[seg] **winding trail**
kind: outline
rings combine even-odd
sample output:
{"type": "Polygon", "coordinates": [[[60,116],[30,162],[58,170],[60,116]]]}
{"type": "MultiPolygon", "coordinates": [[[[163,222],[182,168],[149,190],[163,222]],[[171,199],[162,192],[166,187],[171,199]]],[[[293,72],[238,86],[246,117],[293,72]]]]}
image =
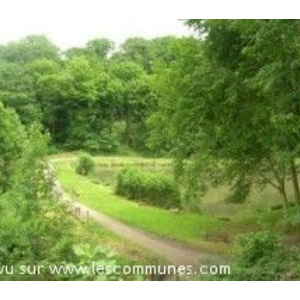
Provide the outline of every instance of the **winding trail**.
{"type": "MultiPolygon", "coordinates": [[[[192,266],[194,270],[198,270],[202,261],[213,256],[208,253],[200,253],[200,251],[180,243],[162,238],[155,235],[136,228],[114,219],[100,212],[90,208],[76,201],[66,193],[61,185],[56,178],[52,175],[54,185],[53,192],[58,199],[65,203],[76,216],[84,220],[91,219],[93,220],[110,231],[126,239],[151,250],[157,254],[163,257],[173,265],[178,266],[192,266]]],[[[47,168],[50,174],[54,174],[54,168],[49,164],[47,168]]]]}
{"type": "Polygon", "coordinates": [[[85,206],[79,203],[76,203],[76,207],[80,209],[80,215],[84,218],[88,217],[87,216],[95,221],[112,232],[126,239],[139,244],[144,247],[149,249],[166,258],[169,262],[177,266],[184,265],[190,265],[195,268],[199,267],[200,253],[193,249],[189,249],[185,246],[181,245],[177,243],[160,238],[136,228],[132,227],[121,222],[111,218],[99,212],[85,206]]]}

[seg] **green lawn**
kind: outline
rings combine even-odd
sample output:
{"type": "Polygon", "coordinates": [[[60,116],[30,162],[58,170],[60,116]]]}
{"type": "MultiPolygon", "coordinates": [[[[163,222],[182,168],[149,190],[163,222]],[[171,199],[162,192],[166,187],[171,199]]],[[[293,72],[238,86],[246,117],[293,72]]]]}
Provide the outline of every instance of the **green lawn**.
{"type": "MultiPolygon", "coordinates": [[[[204,243],[204,237],[206,232],[214,231],[223,232],[235,232],[237,224],[220,220],[211,216],[194,214],[182,214],[166,210],[148,206],[131,201],[125,199],[115,195],[109,187],[97,184],[92,182],[87,178],[77,175],[69,164],[57,165],[57,175],[66,190],[84,204],[94,209],[102,212],[110,216],[133,226],[140,228],[158,235],[190,244],[194,246],[205,246],[211,248],[209,243],[204,243]]],[[[219,247],[213,247],[217,250],[219,247]]]]}
{"type": "MultiPolygon", "coordinates": [[[[95,156],[93,157],[98,167],[99,166],[116,167],[120,167],[132,165],[137,166],[147,166],[147,167],[151,166],[155,167],[156,166],[171,166],[173,160],[166,158],[149,158],[137,156],[95,156]]],[[[79,154],[80,153],[74,152],[66,153],[57,154],[49,156],[52,162],[57,163],[66,163],[71,162],[76,160],[79,154]]]]}

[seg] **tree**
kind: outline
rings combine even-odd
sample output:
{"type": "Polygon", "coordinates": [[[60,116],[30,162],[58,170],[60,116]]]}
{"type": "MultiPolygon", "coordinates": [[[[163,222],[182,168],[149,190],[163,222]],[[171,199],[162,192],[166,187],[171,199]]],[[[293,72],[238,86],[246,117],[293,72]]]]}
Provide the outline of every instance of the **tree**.
{"type": "Polygon", "coordinates": [[[110,66],[110,74],[117,84],[118,88],[118,93],[120,97],[120,106],[118,110],[118,118],[125,122],[124,141],[126,145],[135,149],[145,150],[145,143],[147,135],[146,120],[153,109],[154,99],[155,99],[150,86],[150,77],[145,72],[140,65],[130,61],[118,62],[112,62],[110,66]]]}
{"type": "Polygon", "coordinates": [[[121,46],[120,51],[115,53],[113,57],[121,61],[130,61],[135,63],[141,66],[146,73],[151,74],[154,72],[153,68],[157,62],[169,64],[175,60],[173,48],[180,39],[172,36],[162,37],[156,38],[149,40],[142,38],[136,37],[127,39],[121,46]]]}
{"type": "Polygon", "coordinates": [[[92,57],[103,60],[107,59],[109,55],[114,49],[114,43],[111,41],[105,38],[98,38],[88,42],[85,46],[86,47],[75,47],[68,49],[65,53],[68,58],[71,58],[77,56],[83,56],[91,58],[92,57]]]}
{"type": "Polygon", "coordinates": [[[299,155],[299,122],[297,117],[298,73],[299,46],[298,21],[272,20],[189,20],[189,24],[197,28],[202,36],[200,43],[185,49],[181,48],[176,64],[172,65],[157,75],[163,82],[156,81],[156,88],[161,97],[158,111],[154,116],[154,128],[152,140],[161,140],[158,128],[164,128],[173,152],[178,159],[181,175],[186,174],[195,187],[204,192],[207,188],[206,184],[228,184],[232,190],[230,201],[241,202],[249,195],[252,186],[258,184],[264,186],[269,183],[279,191],[286,205],[288,204],[288,196],[286,190],[286,182],[292,178],[295,192],[295,200],[299,203],[299,190],[297,174],[297,159],[299,155]],[[274,51],[274,43],[276,43],[278,51],[274,51]]]}
{"type": "Polygon", "coordinates": [[[0,93],[1,101],[6,105],[16,110],[23,124],[29,124],[37,120],[41,120],[41,113],[39,104],[36,100],[35,93],[31,76],[23,65],[18,64],[4,61],[0,61],[0,93]]]}
{"type": "Polygon", "coordinates": [[[0,46],[0,59],[8,62],[25,64],[33,61],[39,59],[44,59],[59,60],[59,53],[58,48],[54,45],[44,36],[33,35],[28,37],[18,42],[12,42],[4,46],[0,46]]]}
{"type": "Polygon", "coordinates": [[[22,40],[17,42],[12,42],[4,46],[0,46],[0,95],[2,102],[6,105],[15,109],[18,113],[22,122],[27,125],[28,125],[36,121],[41,121],[43,116],[42,115],[40,103],[36,97],[33,77],[37,77],[32,74],[29,66],[36,61],[45,60],[59,62],[59,49],[51,43],[45,36],[29,36],[22,40]]]}
{"type": "Polygon", "coordinates": [[[121,46],[121,51],[116,55],[117,57],[125,60],[126,61],[130,61],[135,62],[135,63],[140,65],[146,72],[150,72],[151,68],[152,61],[151,54],[151,45],[150,41],[143,38],[135,37],[137,38],[130,38],[125,41],[121,46]]]}
{"type": "Polygon", "coordinates": [[[13,181],[13,177],[16,171],[17,165],[18,160],[20,159],[23,148],[23,144],[25,136],[24,128],[22,126],[15,112],[11,110],[4,108],[3,104],[0,101],[0,194],[5,192],[11,188],[13,181]]]}
{"type": "Polygon", "coordinates": [[[87,43],[87,49],[92,52],[90,53],[95,53],[99,58],[104,59],[108,57],[109,53],[113,50],[114,46],[114,43],[111,41],[105,38],[101,38],[103,39],[96,39],[92,40],[87,43]]]}
{"type": "MultiPolygon", "coordinates": [[[[52,179],[46,171],[45,157],[48,151],[47,146],[48,137],[41,133],[41,126],[37,124],[32,124],[26,133],[23,140],[18,142],[22,145],[21,149],[16,146],[14,150],[12,146],[9,152],[13,153],[18,149],[18,158],[14,160],[15,168],[11,169],[11,176],[13,179],[8,187],[6,184],[5,194],[0,194],[0,208],[1,214],[0,225],[0,250],[1,256],[0,261],[1,265],[10,265],[15,267],[15,271],[21,265],[28,265],[35,266],[39,265],[58,264],[72,256],[72,245],[74,242],[71,230],[72,226],[68,218],[66,218],[66,212],[64,206],[52,197],[52,179]]],[[[28,278],[41,279],[52,278],[53,275],[49,274],[46,269],[40,274],[36,274],[28,278]]],[[[10,280],[27,278],[30,274],[24,274],[22,277],[17,271],[10,276],[10,280]]],[[[16,126],[10,129],[10,134],[13,132],[20,140],[20,136],[16,126]]],[[[6,158],[1,150],[0,158],[6,158]]],[[[3,188],[3,180],[0,184],[3,188]]],[[[6,275],[1,274],[1,278],[6,275]]]]}

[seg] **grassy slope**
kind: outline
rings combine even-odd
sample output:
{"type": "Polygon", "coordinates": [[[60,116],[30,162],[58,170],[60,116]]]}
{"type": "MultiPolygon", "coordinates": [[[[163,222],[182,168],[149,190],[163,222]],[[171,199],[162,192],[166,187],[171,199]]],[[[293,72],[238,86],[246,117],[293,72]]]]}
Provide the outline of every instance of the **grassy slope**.
{"type": "Polygon", "coordinates": [[[88,179],[77,175],[68,164],[57,166],[58,176],[65,189],[83,203],[90,207],[100,211],[112,217],[120,220],[131,225],[159,235],[165,237],[188,243],[195,246],[204,246],[203,239],[206,231],[235,232],[238,226],[232,222],[228,223],[207,215],[185,214],[180,214],[161,209],[139,204],[114,195],[110,188],[93,183],[88,179]]]}

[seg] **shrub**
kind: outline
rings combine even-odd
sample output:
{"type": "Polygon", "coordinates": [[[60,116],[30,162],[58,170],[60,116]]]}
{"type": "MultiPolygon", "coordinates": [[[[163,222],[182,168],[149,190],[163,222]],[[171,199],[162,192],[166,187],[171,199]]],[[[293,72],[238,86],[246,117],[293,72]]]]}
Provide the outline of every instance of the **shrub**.
{"type": "Polygon", "coordinates": [[[160,207],[169,208],[174,208],[180,206],[180,201],[179,192],[175,182],[170,176],[149,172],[127,167],[122,169],[118,174],[117,179],[116,194],[127,197],[133,200],[139,200],[148,204],[160,207]]]}
{"type": "Polygon", "coordinates": [[[122,280],[133,281],[140,281],[146,279],[143,277],[138,275],[130,274],[116,274],[113,270],[116,265],[122,265],[123,263],[114,253],[100,246],[92,246],[88,243],[89,244],[82,244],[74,245],[73,248],[74,256],[70,262],[71,263],[65,263],[64,266],[71,269],[76,268],[82,268],[85,272],[73,272],[73,274],[60,274],[58,278],[59,280],[86,281],[118,281],[122,280]],[[105,272],[97,272],[97,266],[101,267],[105,266],[105,272]]]}
{"type": "Polygon", "coordinates": [[[283,223],[284,221],[284,226],[286,233],[300,232],[300,210],[297,208],[294,209],[291,209],[285,212],[283,223]]]}
{"type": "Polygon", "coordinates": [[[270,257],[279,250],[280,244],[280,240],[279,236],[270,232],[266,231],[262,231],[250,234],[242,236],[239,241],[239,245],[241,246],[241,250],[239,258],[239,263],[245,267],[251,267],[255,265],[262,260],[270,257]]]}
{"type": "Polygon", "coordinates": [[[282,244],[280,236],[269,231],[264,230],[254,233],[244,235],[238,240],[236,256],[232,266],[231,275],[225,277],[225,279],[236,280],[292,280],[299,279],[300,273],[299,265],[300,261],[299,248],[287,248],[282,244]]]}
{"type": "Polygon", "coordinates": [[[94,160],[93,159],[89,154],[85,153],[83,153],[79,158],[77,163],[76,172],[81,175],[85,176],[91,173],[93,170],[95,166],[94,160]]]}

